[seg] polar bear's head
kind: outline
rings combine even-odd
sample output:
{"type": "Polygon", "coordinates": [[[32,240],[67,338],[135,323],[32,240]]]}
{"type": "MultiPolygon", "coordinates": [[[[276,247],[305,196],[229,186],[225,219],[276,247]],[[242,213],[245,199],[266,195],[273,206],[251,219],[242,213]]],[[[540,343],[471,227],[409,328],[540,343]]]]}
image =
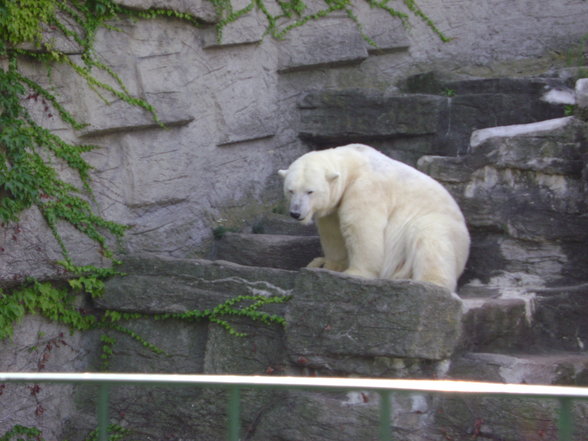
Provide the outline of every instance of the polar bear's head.
{"type": "Polygon", "coordinates": [[[304,224],[310,224],[314,217],[322,217],[331,213],[336,205],[332,196],[332,184],[339,176],[338,172],[328,167],[321,161],[320,152],[312,152],[304,155],[292,163],[287,170],[279,170],[278,174],[284,178],[284,193],[290,202],[289,211],[290,216],[304,224]]]}

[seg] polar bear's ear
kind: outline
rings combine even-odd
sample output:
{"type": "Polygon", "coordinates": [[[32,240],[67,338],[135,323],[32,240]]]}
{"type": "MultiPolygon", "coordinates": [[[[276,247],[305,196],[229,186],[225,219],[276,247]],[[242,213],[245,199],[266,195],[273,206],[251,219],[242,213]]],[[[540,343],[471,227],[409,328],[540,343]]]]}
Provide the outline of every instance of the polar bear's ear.
{"type": "Polygon", "coordinates": [[[330,182],[334,181],[336,179],[340,176],[340,173],[336,171],[330,171],[326,173],[326,179],[330,182]]]}
{"type": "Polygon", "coordinates": [[[279,170],[278,173],[282,178],[285,178],[287,174],[288,170],[279,170]]]}

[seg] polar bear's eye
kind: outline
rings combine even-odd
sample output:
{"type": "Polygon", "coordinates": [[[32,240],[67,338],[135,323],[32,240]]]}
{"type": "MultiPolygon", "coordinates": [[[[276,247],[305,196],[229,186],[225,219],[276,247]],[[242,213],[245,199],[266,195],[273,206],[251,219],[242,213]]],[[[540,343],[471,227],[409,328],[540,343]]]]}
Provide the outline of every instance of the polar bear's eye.
{"type": "Polygon", "coordinates": [[[314,191],[310,190],[308,192],[307,190],[307,195],[310,195],[314,193],[314,191]]]}

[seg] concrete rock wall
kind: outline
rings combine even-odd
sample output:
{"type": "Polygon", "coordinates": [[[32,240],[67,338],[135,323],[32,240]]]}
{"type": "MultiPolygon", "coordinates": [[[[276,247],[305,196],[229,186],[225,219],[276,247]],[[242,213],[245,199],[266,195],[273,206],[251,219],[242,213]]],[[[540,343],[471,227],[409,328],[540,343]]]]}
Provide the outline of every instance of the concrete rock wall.
{"type": "MultiPolygon", "coordinates": [[[[422,0],[421,7],[453,41],[442,44],[424,24],[415,19],[409,28],[360,4],[357,12],[367,33],[380,44],[377,51],[366,44],[355,26],[346,18],[334,16],[296,30],[282,42],[263,37],[263,20],[254,14],[226,28],[223,42],[218,42],[212,25],[197,30],[173,19],[116,23],[121,31],[101,31],[97,37],[98,52],[121,76],[132,92],[151,101],[167,128],[158,127],[150,115],[116,100],[106,105],[75,76],[58,66],[49,80],[39,66],[23,61],[23,69],[45,83],[51,83],[68,109],[90,124],[87,128],[74,133],[31,101],[31,113],[65,138],[101,147],[86,156],[95,169],[93,173],[98,210],[107,218],[132,226],[123,243],[123,251],[184,258],[202,253],[216,226],[244,226],[270,210],[281,199],[277,171],[309,148],[298,138],[301,131],[301,98],[313,90],[361,89],[392,93],[398,81],[409,75],[440,66],[463,72],[500,73],[503,66],[526,71],[543,62],[533,58],[551,51],[564,52],[585,34],[588,11],[584,0],[561,2],[455,1],[442,3],[422,0]]],[[[326,354],[308,353],[304,344],[294,342],[295,353],[287,354],[283,346],[283,329],[255,329],[254,339],[232,340],[218,328],[209,326],[136,322],[134,330],[151,333],[156,343],[173,350],[170,358],[154,359],[148,351],[138,353],[140,367],[130,354],[137,349],[123,346],[114,362],[114,370],[259,373],[282,368],[302,358],[313,365],[296,367],[298,373],[315,368],[327,371],[336,362],[336,372],[348,375],[426,376],[447,374],[445,359],[452,351],[435,343],[433,362],[411,361],[405,357],[422,356],[417,340],[400,361],[389,354],[372,353],[373,364],[326,342],[326,354]]],[[[321,427],[339,430],[347,423],[332,416],[354,406],[351,416],[359,432],[343,431],[342,439],[368,439],[376,401],[370,397],[293,396],[263,399],[251,394],[243,419],[258,431],[249,439],[326,439],[321,427]],[[316,426],[304,425],[307,413],[327,408],[316,426]],[[276,423],[294,415],[299,424],[282,426],[276,423]],[[260,414],[274,413],[274,417],[260,422],[260,414]]],[[[97,368],[96,354],[78,348],[97,348],[96,335],[71,336],[38,318],[29,318],[17,327],[15,341],[2,342],[1,370],[84,370],[97,368]]],[[[67,388],[57,392],[9,386],[0,390],[1,401],[12,403],[0,410],[0,428],[8,428],[17,423],[43,427],[48,440],[61,436],[64,422],[72,439],[95,426],[93,402],[67,388]]],[[[37,210],[31,208],[16,225],[3,226],[0,232],[0,286],[18,283],[26,276],[56,278],[62,275],[51,263],[60,258],[59,249],[37,210]]],[[[215,394],[162,393],[158,391],[138,397],[162,409],[173,408],[173,412],[155,434],[167,433],[193,420],[203,421],[202,431],[209,434],[223,434],[222,424],[209,415],[223,416],[215,394]],[[189,411],[198,401],[197,413],[189,411]]],[[[117,310],[174,311],[182,301],[195,308],[218,303],[218,297],[202,295],[194,305],[193,285],[167,293],[165,304],[156,304],[164,287],[147,276],[131,304],[124,292],[134,286],[118,281],[117,310]]],[[[425,398],[413,395],[395,407],[394,425],[407,431],[425,426],[433,416],[425,398]]],[[[209,2],[125,0],[124,4],[133,7],[168,6],[195,14],[209,24],[216,18],[209,2]]],[[[115,399],[115,417],[141,427],[150,417],[131,392],[123,390],[115,399]]],[[[61,230],[77,264],[99,263],[103,260],[91,243],[64,224],[61,230]]],[[[520,256],[519,248],[503,246],[509,257],[520,256]]],[[[559,266],[548,274],[557,282],[563,271],[559,266]]],[[[461,185],[459,170],[447,180],[461,185]]],[[[549,249],[542,248],[536,260],[540,265],[549,249]]],[[[321,273],[305,275],[308,285],[321,273]]],[[[267,272],[252,275],[253,280],[269,277],[267,272]]],[[[294,285],[285,272],[286,290],[294,285]]],[[[470,357],[478,367],[483,357],[470,357]]],[[[581,265],[583,253],[574,262],[581,265]]],[[[532,271],[544,272],[538,264],[532,271]]],[[[75,54],[75,44],[68,50],[75,54]]]]}
{"type": "MultiPolygon", "coordinates": [[[[67,108],[90,126],[73,134],[56,118],[49,118],[38,103],[30,102],[31,112],[44,124],[69,140],[95,144],[101,147],[85,156],[95,169],[93,175],[98,209],[106,218],[132,226],[124,241],[124,250],[182,257],[200,253],[216,226],[240,226],[275,204],[280,196],[275,171],[307,150],[297,137],[299,117],[296,101],[309,90],[357,87],[382,90],[393,88],[396,81],[424,65],[471,66],[535,57],[549,51],[565,51],[584,34],[588,13],[583,0],[537,4],[532,2],[484,1],[468,2],[456,0],[442,5],[430,0],[419,2],[422,9],[452,41],[443,44],[420,20],[412,18],[408,27],[361,2],[353,5],[367,35],[378,43],[378,50],[368,45],[350,19],[336,14],[292,31],[282,42],[263,36],[266,24],[260,13],[254,12],[227,27],[220,43],[212,25],[197,29],[179,21],[162,19],[116,23],[118,30],[100,30],[95,41],[100,58],[119,74],[131,92],[152,102],[166,128],[159,127],[148,113],[115,99],[105,104],[75,75],[63,67],[56,67],[50,79],[38,65],[22,61],[23,70],[56,91],[67,108]]],[[[0,284],[16,283],[24,276],[51,278],[59,273],[50,263],[59,258],[59,248],[34,208],[23,214],[18,226],[8,225],[0,233],[0,284]]],[[[204,23],[215,22],[214,9],[207,1],[188,2],[179,0],[171,2],[121,0],[121,4],[135,8],[170,7],[199,16],[204,23]]],[[[102,258],[89,242],[64,225],[61,229],[77,263],[100,263],[102,258]]],[[[75,56],[76,48],[72,41],[55,41],[75,56]]]]}
{"type": "MultiPolygon", "coordinates": [[[[129,312],[158,313],[210,309],[226,300],[245,295],[291,297],[287,303],[264,306],[262,310],[286,316],[286,326],[257,323],[245,317],[226,317],[244,337],[233,336],[216,324],[204,321],[154,320],[143,319],[124,324],[165,351],[165,356],[143,348],[126,335],[113,333],[117,340],[110,366],[112,372],[151,372],[262,375],[396,377],[409,375],[421,377],[442,376],[460,336],[462,310],[460,301],[444,289],[430,284],[407,281],[366,280],[339,276],[325,270],[294,271],[238,265],[230,262],[193,259],[164,259],[145,256],[129,258],[123,269],[128,275],[108,281],[105,295],[96,301],[96,307],[129,312]],[[427,319],[434,313],[436,320],[427,319]]],[[[377,431],[378,394],[319,394],[303,392],[245,390],[242,397],[243,439],[260,440],[332,439],[337,427],[345,426],[341,439],[374,439],[377,431]]],[[[126,387],[116,387],[111,400],[111,421],[132,430],[136,439],[225,439],[226,392],[214,390],[126,387]]],[[[65,431],[68,439],[81,440],[80,435],[92,429],[95,393],[87,388],[76,388],[77,412],[65,431]]],[[[432,411],[424,398],[417,410],[409,397],[395,397],[395,425],[416,431],[423,429],[432,411]]],[[[89,358],[89,369],[95,369],[94,361],[89,358]]],[[[236,307],[242,308],[249,303],[243,302],[236,307]]],[[[93,337],[86,336],[89,346],[93,337]]]]}

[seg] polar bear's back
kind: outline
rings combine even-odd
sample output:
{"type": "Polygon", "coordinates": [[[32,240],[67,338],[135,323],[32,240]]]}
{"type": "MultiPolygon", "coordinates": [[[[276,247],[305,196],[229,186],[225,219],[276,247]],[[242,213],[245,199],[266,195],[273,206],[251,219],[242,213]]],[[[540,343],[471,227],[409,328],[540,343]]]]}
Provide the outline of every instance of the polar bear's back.
{"type": "Polygon", "coordinates": [[[379,277],[390,279],[410,279],[431,281],[454,290],[457,279],[463,270],[469,253],[469,235],[461,210],[449,192],[436,180],[408,165],[395,160],[368,146],[356,144],[333,149],[344,158],[351,158],[347,165],[362,171],[355,177],[356,181],[353,185],[361,186],[363,198],[369,200],[371,205],[379,205],[388,210],[387,225],[384,232],[385,251],[379,277]],[[374,191],[369,191],[370,185],[374,185],[374,191]],[[384,191],[375,191],[376,187],[384,191]]]}
{"type": "Polygon", "coordinates": [[[347,159],[352,158],[353,168],[363,169],[362,173],[368,175],[369,180],[379,181],[389,190],[389,196],[397,202],[399,198],[407,201],[406,208],[412,210],[419,208],[425,211],[435,210],[437,206],[446,213],[450,212],[459,219],[463,219],[460,209],[450,193],[438,182],[424,173],[406,164],[391,158],[371,147],[361,144],[351,144],[333,149],[337,155],[347,159]],[[358,166],[363,163],[363,167],[358,166]]]}

